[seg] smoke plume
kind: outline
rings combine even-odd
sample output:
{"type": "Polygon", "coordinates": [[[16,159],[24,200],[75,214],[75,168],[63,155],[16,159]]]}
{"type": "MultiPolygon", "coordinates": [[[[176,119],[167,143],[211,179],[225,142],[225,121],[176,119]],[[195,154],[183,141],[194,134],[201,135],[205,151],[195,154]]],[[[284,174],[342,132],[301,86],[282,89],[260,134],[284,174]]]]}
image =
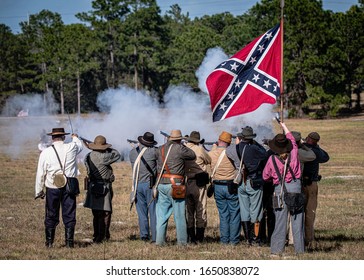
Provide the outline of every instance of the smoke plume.
{"type": "Polygon", "coordinates": [[[159,133],[163,131],[169,134],[172,129],[180,129],[183,135],[188,135],[194,130],[199,131],[206,141],[216,141],[220,133],[224,130],[235,134],[247,125],[251,126],[257,134],[257,141],[273,137],[272,120],[274,116],[272,105],[264,104],[255,111],[251,113],[231,118],[214,123],[212,119],[209,97],[206,91],[205,81],[208,75],[218,64],[227,59],[227,55],[219,48],[208,50],[205,58],[196,72],[201,92],[197,93],[185,86],[170,86],[165,94],[163,108],[153,96],[143,91],[137,91],[123,85],[116,89],[109,89],[100,93],[97,99],[97,103],[100,113],[94,113],[84,116],[70,115],[71,125],[67,116],[55,115],[60,106],[54,102],[53,95],[49,94],[45,97],[41,95],[33,94],[17,96],[9,99],[2,112],[2,116],[13,116],[8,122],[8,144],[6,150],[13,158],[21,155],[25,148],[29,148],[29,142],[35,149],[43,131],[50,132],[53,127],[64,127],[67,132],[71,132],[71,128],[82,137],[92,141],[98,135],[104,135],[109,143],[124,154],[126,161],[131,147],[127,139],[135,140],[147,131],[154,133],[158,145],[165,143],[165,137],[159,133]],[[20,110],[29,110],[29,117],[15,117],[20,110]]]}

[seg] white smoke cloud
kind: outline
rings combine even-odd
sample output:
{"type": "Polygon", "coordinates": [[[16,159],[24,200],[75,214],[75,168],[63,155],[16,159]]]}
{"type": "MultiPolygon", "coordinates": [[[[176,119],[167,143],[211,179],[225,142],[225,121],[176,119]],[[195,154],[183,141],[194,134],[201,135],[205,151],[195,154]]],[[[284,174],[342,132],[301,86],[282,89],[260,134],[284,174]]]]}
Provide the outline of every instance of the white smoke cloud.
{"type": "MultiPolygon", "coordinates": [[[[209,49],[205,58],[196,72],[201,92],[197,93],[187,86],[170,86],[167,90],[164,97],[165,103],[163,107],[148,93],[141,91],[137,91],[126,86],[121,86],[116,89],[109,89],[100,93],[97,99],[97,105],[101,113],[94,113],[84,116],[70,115],[72,127],[69,122],[68,116],[54,115],[60,106],[54,102],[53,95],[47,96],[49,103],[44,103],[44,97],[35,94],[16,96],[9,100],[2,113],[15,117],[18,110],[29,109],[29,117],[19,118],[11,118],[8,128],[8,148],[2,148],[12,156],[20,156],[25,147],[29,149],[29,142],[37,142],[43,130],[50,132],[53,127],[64,127],[66,131],[71,132],[71,128],[82,137],[92,141],[98,135],[104,135],[109,143],[124,154],[126,161],[131,147],[127,139],[137,140],[137,137],[142,135],[147,131],[154,133],[158,145],[163,144],[165,140],[164,136],[160,134],[161,130],[169,134],[172,129],[180,129],[183,135],[188,135],[194,130],[199,131],[206,141],[216,141],[219,135],[223,130],[236,134],[243,127],[248,125],[252,127],[257,134],[256,140],[260,141],[265,138],[270,138],[274,136],[272,123],[274,106],[265,103],[254,112],[216,122],[212,122],[212,114],[205,84],[206,78],[218,64],[227,59],[221,48],[209,49]]],[[[85,148],[84,153],[89,151],[85,148]]],[[[37,149],[36,144],[33,149],[37,149]]]]}
{"type": "Polygon", "coordinates": [[[207,93],[207,90],[205,82],[208,76],[216,67],[218,65],[224,61],[228,59],[228,55],[224,53],[224,51],[219,47],[215,47],[217,48],[208,49],[206,53],[206,55],[202,62],[200,66],[197,70],[195,74],[198,79],[199,83],[199,87],[203,92],[207,93]]]}

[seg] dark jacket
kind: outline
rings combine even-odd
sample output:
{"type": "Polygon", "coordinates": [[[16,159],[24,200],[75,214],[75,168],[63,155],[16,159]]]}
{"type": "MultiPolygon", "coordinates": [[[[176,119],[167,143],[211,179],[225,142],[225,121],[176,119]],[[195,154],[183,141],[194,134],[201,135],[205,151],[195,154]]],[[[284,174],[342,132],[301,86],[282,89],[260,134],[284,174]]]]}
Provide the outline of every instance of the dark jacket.
{"type": "Polygon", "coordinates": [[[319,145],[311,145],[306,143],[305,145],[310,148],[312,149],[316,156],[315,160],[304,163],[303,176],[304,179],[308,179],[312,181],[318,181],[320,180],[319,175],[319,164],[322,163],[328,162],[330,158],[327,152],[320,148],[319,145]]]}
{"type": "Polygon", "coordinates": [[[261,177],[261,173],[264,168],[266,162],[268,158],[268,154],[263,146],[254,141],[252,143],[243,141],[236,145],[232,145],[227,148],[226,151],[227,156],[233,161],[236,168],[238,169],[240,164],[240,160],[245,146],[246,146],[243,160],[247,173],[247,177],[253,179],[257,178],[257,176],[261,177]]]}

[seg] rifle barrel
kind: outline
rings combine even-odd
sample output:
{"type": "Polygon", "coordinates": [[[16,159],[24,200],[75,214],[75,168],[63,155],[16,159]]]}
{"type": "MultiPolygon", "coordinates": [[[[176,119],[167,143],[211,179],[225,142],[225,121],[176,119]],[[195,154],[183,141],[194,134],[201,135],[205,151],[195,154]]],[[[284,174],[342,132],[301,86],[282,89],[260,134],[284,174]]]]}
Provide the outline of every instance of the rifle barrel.
{"type": "Polygon", "coordinates": [[[213,145],[217,143],[215,142],[205,142],[202,144],[207,145],[213,145]]]}
{"type": "Polygon", "coordinates": [[[127,142],[135,144],[138,144],[138,141],[129,139],[127,139],[127,142]]]}
{"type": "Polygon", "coordinates": [[[79,135],[79,139],[80,139],[88,143],[92,143],[94,141],[91,141],[80,136],[79,135]]]}
{"type": "Polygon", "coordinates": [[[166,133],[167,132],[160,131],[160,133],[164,136],[168,138],[171,136],[166,133]]]}

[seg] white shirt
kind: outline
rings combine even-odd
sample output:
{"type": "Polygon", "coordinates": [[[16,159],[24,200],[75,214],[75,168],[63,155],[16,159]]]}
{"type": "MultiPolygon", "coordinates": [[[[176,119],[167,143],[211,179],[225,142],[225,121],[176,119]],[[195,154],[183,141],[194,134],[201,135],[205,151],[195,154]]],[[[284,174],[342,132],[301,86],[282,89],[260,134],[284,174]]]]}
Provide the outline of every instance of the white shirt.
{"type": "MultiPolygon", "coordinates": [[[[52,146],[50,146],[42,151],[39,158],[36,177],[35,188],[35,195],[39,194],[43,190],[44,186],[50,188],[57,188],[53,183],[53,179],[56,173],[62,173],[63,172],[59,162],[56,154],[52,146]]],[[[63,141],[56,141],[52,143],[57,151],[63,167],[66,177],[76,177],[78,174],[78,169],[76,157],[81,152],[83,148],[82,143],[77,137],[72,137],[72,142],[68,143],[64,143],[63,141]]]]}

